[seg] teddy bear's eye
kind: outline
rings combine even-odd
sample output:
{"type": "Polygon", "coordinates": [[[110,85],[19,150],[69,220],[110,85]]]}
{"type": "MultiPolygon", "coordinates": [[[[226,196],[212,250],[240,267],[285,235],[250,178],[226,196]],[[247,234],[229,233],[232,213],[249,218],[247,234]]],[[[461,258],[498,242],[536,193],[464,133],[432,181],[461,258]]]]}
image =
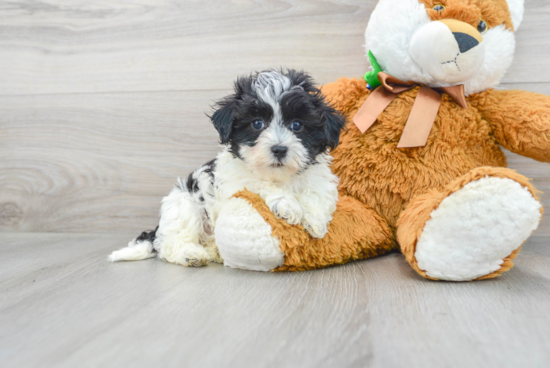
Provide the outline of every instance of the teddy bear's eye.
{"type": "Polygon", "coordinates": [[[484,20],[480,20],[478,24],[477,28],[480,33],[484,33],[487,29],[487,25],[485,21],[484,20]]]}
{"type": "Polygon", "coordinates": [[[445,8],[445,6],[438,4],[440,5],[436,5],[433,7],[433,11],[434,10],[438,12],[440,12],[444,10],[445,8]]]}

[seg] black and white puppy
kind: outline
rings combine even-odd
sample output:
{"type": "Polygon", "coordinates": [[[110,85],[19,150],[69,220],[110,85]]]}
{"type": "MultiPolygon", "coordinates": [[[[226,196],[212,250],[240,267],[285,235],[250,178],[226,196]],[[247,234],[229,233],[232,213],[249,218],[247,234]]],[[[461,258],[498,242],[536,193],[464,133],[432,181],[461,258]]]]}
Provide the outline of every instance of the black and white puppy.
{"type": "Polygon", "coordinates": [[[284,72],[266,71],[239,78],[235,84],[235,93],[218,102],[211,119],[220,136],[220,141],[224,148],[217,158],[207,163],[192,173],[186,181],[179,179],[171,193],[162,200],[159,225],[155,231],[142,233],[139,237],[131,241],[126,248],[114,252],[109,256],[110,261],[139,260],[156,256],[170,262],[187,266],[201,266],[210,261],[223,262],[216,247],[215,234],[215,225],[220,208],[237,192],[246,189],[261,196],[274,214],[292,224],[301,224],[313,237],[322,238],[326,233],[338,199],[337,178],[330,170],[331,158],[328,151],[337,146],[344,119],[335,109],[328,105],[320,91],[306,73],[293,70],[284,72]]]}

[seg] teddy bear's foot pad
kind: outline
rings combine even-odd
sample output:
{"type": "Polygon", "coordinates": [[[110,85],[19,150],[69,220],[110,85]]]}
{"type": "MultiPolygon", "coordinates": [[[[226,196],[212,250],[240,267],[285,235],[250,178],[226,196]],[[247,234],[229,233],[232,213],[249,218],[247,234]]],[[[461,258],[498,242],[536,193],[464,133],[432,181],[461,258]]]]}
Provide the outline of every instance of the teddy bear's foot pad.
{"type": "Polygon", "coordinates": [[[225,266],[236,268],[259,271],[270,271],[284,264],[284,254],[280,249],[279,240],[272,236],[272,228],[256,210],[246,200],[239,198],[232,198],[221,210],[216,223],[215,232],[217,245],[225,266]]]}
{"type": "Polygon", "coordinates": [[[490,274],[500,269],[504,259],[521,246],[538,226],[541,215],[541,205],[527,189],[510,178],[486,177],[469,183],[443,200],[431,214],[431,218],[426,223],[416,246],[415,256],[419,268],[429,276],[440,280],[463,281],[473,280],[490,274]]]}

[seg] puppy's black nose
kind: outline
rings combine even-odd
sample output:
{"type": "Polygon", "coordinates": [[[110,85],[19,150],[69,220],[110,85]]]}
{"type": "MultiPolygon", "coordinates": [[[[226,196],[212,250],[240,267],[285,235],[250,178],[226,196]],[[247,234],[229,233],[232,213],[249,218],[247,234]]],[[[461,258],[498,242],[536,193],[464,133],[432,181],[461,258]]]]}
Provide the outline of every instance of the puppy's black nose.
{"type": "Polygon", "coordinates": [[[288,148],[284,146],[273,146],[271,150],[276,158],[280,159],[284,158],[288,151],[288,148]]]}
{"type": "Polygon", "coordinates": [[[464,53],[478,45],[479,45],[479,41],[477,40],[473,37],[465,33],[458,32],[454,32],[453,35],[457,42],[461,53],[464,53]]]}

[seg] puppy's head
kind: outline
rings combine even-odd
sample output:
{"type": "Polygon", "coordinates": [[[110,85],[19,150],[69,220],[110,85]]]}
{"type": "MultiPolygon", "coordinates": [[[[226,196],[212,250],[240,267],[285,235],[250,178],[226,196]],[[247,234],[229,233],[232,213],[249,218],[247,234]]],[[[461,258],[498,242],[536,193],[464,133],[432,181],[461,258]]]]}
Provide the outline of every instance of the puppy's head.
{"type": "Polygon", "coordinates": [[[315,87],[310,77],[303,72],[288,70],[287,72],[267,71],[240,78],[235,82],[235,93],[217,103],[217,109],[211,117],[213,123],[220,135],[221,143],[228,146],[233,154],[244,161],[251,168],[272,173],[296,173],[314,162],[318,155],[337,146],[344,119],[337,111],[327,104],[319,89],[315,87]]]}

